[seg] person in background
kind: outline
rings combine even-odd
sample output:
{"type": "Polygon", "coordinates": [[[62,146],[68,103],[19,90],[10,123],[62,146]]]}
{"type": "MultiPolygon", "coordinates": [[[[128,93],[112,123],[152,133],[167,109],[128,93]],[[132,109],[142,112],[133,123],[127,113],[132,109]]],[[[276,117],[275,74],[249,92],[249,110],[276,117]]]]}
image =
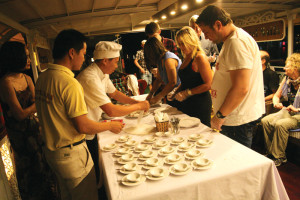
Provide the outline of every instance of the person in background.
{"type": "Polygon", "coordinates": [[[208,39],[205,38],[204,34],[201,29],[196,23],[196,21],[198,17],[198,15],[194,15],[190,18],[189,22],[189,26],[195,30],[200,40],[201,46],[205,53],[208,58],[208,59],[211,64],[215,63],[216,59],[219,54],[219,51],[217,45],[208,39]]]}
{"type": "MultiPolygon", "coordinates": [[[[177,74],[182,62],[173,52],[167,51],[163,45],[156,37],[151,37],[153,38],[148,39],[145,45],[144,49],[145,55],[145,59],[147,67],[154,66],[158,66],[158,70],[157,77],[154,82],[151,90],[146,99],[151,103],[149,104],[155,104],[159,102],[170,92],[177,86],[180,84],[180,80],[177,74]],[[165,84],[160,92],[156,94],[157,91],[162,84],[165,84]]],[[[168,101],[166,102],[172,106],[177,107],[176,102],[174,101],[168,101]]]]}
{"type": "Polygon", "coordinates": [[[285,151],[287,146],[289,134],[289,129],[296,129],[300,121],[300,99],[299,86],[300,64],[300,53],[294,53],[287,58],[285,67],[284,68],[286,76],[281,83],[280,86],[273,97],[273,103],[274,107],[281,110],[281,111],[266,116],[261,120],[264,133],[264,136],[267,153],[273,159],[276,166],[280,166],[282,164],[287,162],[285,151]],[[285,108],[280,101],[281,97],[286,97],[291,104],[285,108]],[[287,112],[284,115],[283,112],[287,112]]]}
{"type": "Polygon", "coordinates": [[[278,88],[279,84],[279,77],[277,73],[271,69],[270,68],[270,57],[268,53],[268,52],[261,50],[260,53],[262,65],[263,74],[264,88],[265,101],[269,101],[272,100],[273,97],[278,88]]]}
{"type": "MultiPolygon", "coordinates": [[[[101,121],[103,112],[110,117],[118,117],[127,115],[135,111],[142,110],[145,112],[149,109],[149,101],[138,101],[125,95],[116,89],[109,77],[110,74],[113,73],[118,66],[120,55],[120,50],[122,49],[122,45],[114,42],[104,41],[100,41],[95,47],[93,58],[94,62],[84,70],[76,77],[83,88],[85,101],[87,105],[88,115],[87,113],[88,118],[97,121],[101,121]],[[128,105],[116,105],[111,102],[111,98],[116,100],[119,102],[128,105]]],[[[98,142],[97,135],[87,135],[87,143],[93,158],[95,166],[97,178],[97,182],[99,179],[99,172],[102,172],[99,168],[98,142]]],[[[100,186],[103,184],[100,181],[100,186]]]]}
{"type": "Polygon", "coordinates": [[[202,123],[210,127],[211,113],[211,109],[212,105],[211,96],[209,92],[211,87],[212,79],[212,73],[210,65],[204,52],[200,45],[198,37],[195,31],[190,27],[184,27],[176,33],[176,42],[182,51],[184,56],[184,60],[178,71],[179,76],[181,81],[181,84],[174,93],[175,94],[170,93],[170,101],[174,96],[180,103],[180,110],[186,114],[190,116],[199,118],[202,123]]]}
{"type": "Polygon", "coordinates": [[[178,53],[176,45],[174,41],[174,40],[162,37],[160,34],[161,34],[161,30],[159,24],[154,22],[151,22],[147,24],[145,28],[145,32],[148,38],[155,37],[161,42],[162,42],[163,46],[169,51],[174,53],[174,54],[178,56],[178,53]]]}
{"type": "Polygon", "coordinates": [[[213,79],[211,93],[215,116],[211,119],[211,128],[219,130],[225,135],[250,148],[252,143],[253,134],[257,121],[265,112],[265,106],[263,86],[263,76],[261,68],[261,62],[259,49],[257,43],[248,33],[234,25],[228,13],[224,9],[211,5],[206,7],[198,17],[196,22],[200,27],[206,38],[215,43],[224,42],[219,56],[216,62],[216,70],[213,79]]]}
{"type": "Polygon", "coordinates": [[[33,81],[28,75],[24,74],[24,71],[30,69],[30,64],[29,51],[23,43],[13,41],[8,41],[1,46],[0,53],[0,65],[1,69],[0,82],[0,101],[2,105],[8,135],[13,151],[16,167],[16,172],[20,194],[23,199],[55,199],[57,196],[56,190],[55,176],[50,169],[43,157],[42,150],[43,143],[41,137],[38,120],[35,115],[36,111],[35,100],[35,93],[33,81]]]}
{"type": "Polygon", "coordinates": [[[76,71],[80,69],[84,61],[84,57],[86,52],[86,39],[83,34],[73,29],[68,29],[60,32],[55,39],[52,53],[55,64],[48,64],[48,69],[39,75],[36,85],[36,106],[38,115],[41,125],[43,138],[45,142],[44,151],[47,161],[55,173],[59,183],[61,195],[61,199],[81,199],[98,200],[98,194],[95,173],[92,159],[85,141],[86,134],[93,135],[103,131],[109,130],[114,133],[119,133],[122,129],[124,125],[120,122],[97,122],[89,119],[87,116],[88,111],[84,99],[84,94],[83,89],[79,82],[75,79],[72,70],[76,71]]]}
{"type": "Polygon", "coordinates": [[[146,65],[144,57],[144,46],[146,42],[146,40],[143,40],[141,43],[142,50],[137,51],[136,56],[134,62],[135,65],[139,68],[141,75],[141,79],[145,80],[146,81],[149,88],[151,90],[152,79],[152,75],[147,68],[146,65]]]}

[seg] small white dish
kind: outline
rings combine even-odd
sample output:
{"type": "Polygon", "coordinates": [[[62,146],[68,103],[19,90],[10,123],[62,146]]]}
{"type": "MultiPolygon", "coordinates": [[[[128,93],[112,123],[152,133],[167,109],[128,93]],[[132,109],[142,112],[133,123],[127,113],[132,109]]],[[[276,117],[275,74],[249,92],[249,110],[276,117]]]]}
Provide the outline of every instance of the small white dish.
{"type": "Polygon", "coordinates": [[[110,143],[112,144],[107,144],[102,147],[102,150],[105,151],[110,151],[116,148],[118,146],[114,143],[110,143]]]}
{"type": "Polygon", "coordinates": [[[168,142],[164,140],[160,140],[156,141],[153,145],[153,148],[157,148],[155,149],[161,148],[168,145],[168,142]]]}
{"type": "Polygon", "coordinates": [[[116,141],[116,142],[121,143],[127,142],[131,137],[132,136],[127,135],[123,135],[119,137],[116,141]]]}
{"type": "Polygon", "coordinates": [[[169,132],[156,132],[155,135],[159,137],[168,137],[174,134],[172,134],[172,133],[168,131],[169,132]]]}
{"type": "Polygon", "coordinates": [[[189,128],[197,126],[200,124],[200,119],[193,117],[185,117],[187,118],[182,118],[179,123],[179,126],[183,128],[189,128]]]}
{"type": "Polygon", "coordinates": [[[209,139],[198,139],[196,143],[196,146],[199,147],[204,147],[202,148],[206,147],[210,147],[212,145],[213,141],[209,139]]]}
{"type": "Polygon", "coordinates": [[[189,137],[189,140],[193,141],[197,141],[198,139],[203,138],[203,135],[199,133],[193,133],[195,134],[191,134],[189,137]]]}
{"type": "Polygon", "coordinates": [[[137,145],[137,141],[133,140],[129,140],[124,144],[127,146],[133,146],[137,145]]]}
{"type": "Polygon", "coordinates": [[[197,169],[202,170],[211,168],[213,163],[211,160],[204,158],[199,158],[195,160],[191,163],[194,169],[197,169]]]}
{"type": "Polygon", "coordinates": [[[164,156],[168,155],[174,152],[175,150],[175,148],[170,146],[166,146],[166,147],[161,148],[158,152],[159,155],[164,156]]]}
{"type": "Polygon", "coordinates": [[[178,163],[174,164],[174,165],[169,168],[171,169],[169,169],[171,174],[176,175],[184,175],[188,173],[192,170],[192,167],[189,165],[185,163],[178,163]]]}
{"type": "Polygon", "coordinates": [[[144,151],[139,154],[139,159],[141,160],[145,160],[149,158],[153,157],[157,155],[154,151],[148,150],[146,151],[144,151]]]}
{"type": "Polygon", "coordinates": [[[125,164],[129,162],[131,162],[135,160],[135,158],[133,154],[125,154],[123,155],[117,160],[119,164],[125,164]]]}
{"type": "Polygon", "coordinates": [[[160,159],[156,158],[151,157],[153,158],[148,158],[148,159],[144,161],[143,166],[143,168],[148,169],[155,167],[157,167],[159,164],[159,160],[160,159]]]}
{"type": "Polygon", "coordinates": [[[151,146],[147,144],[139,144],[136,146],[135,147],[134,151],[136,152],[140,152],[148,150],[152,147],[151,146]]]}
{"type": "Polygon", "coordinates": [[[184,155],[185,155],[185,158],[190,159],[190,160],[195,159],[199,157],[204,155],[204,153],[197,149],[192,149],[188,150],[184,155]]]}
{"type": "Polygon", "coordinates": [[[172,154],[171,154],[164,158],[164,162],[167,164],[174,164],[182,160],[182,156],[176,153],[172,154]]]}
{"type": "Polygon", "coordinates": [[[145,174],[147,176],[145,177],[151,180],[161,180],[168,176],[169,175],[169,171],[167,169],[160,167],[150,168],[145,174]]]}
{"type": "Polygon", "coordinates": [[[156,141],[156,137],[152,136],[147,136],[143,141],[143,143],[147,144],[151,144],[155,142],[156,141]]]}
{"type": "Polygon", "coordinates": [[[171,144],[178,145],[183,142],[184,142],[185,138],[183,137],[174,137],[176,138],[172,138],[171,143],[171,144]]]}
{"type": "Polygon", "coordinates": [[[120,172],[124,174],[128,174],[138,170],[140,168],[136,163],[132,162],[130,163],[128,163],[124,165],[120,168],[120,172]]]}
{"type": "Polygon", "coordinates": [[[146,177],[145,176],[140,174],[136,172],[132,172],[134,173],[131,173],[127,175],[122,178],[122,184],[128,186],[134,186],[138,185],[142,183],[146,180],[146,177]]]}
{"type": "Polygon", "coordinates": [[[187,151],[194,146],[194,144],[189,142],[185,142],[181,143],[177,148],[178,148],[178,151],[187,151]]]}

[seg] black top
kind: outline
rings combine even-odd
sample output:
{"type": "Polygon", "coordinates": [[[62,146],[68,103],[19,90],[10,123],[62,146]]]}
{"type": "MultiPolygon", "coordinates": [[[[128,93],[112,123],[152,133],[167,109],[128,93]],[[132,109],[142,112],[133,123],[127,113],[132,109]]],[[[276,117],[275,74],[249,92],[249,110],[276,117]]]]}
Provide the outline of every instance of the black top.
{"type": "Polygon", "coordinates": [[[276,92],[278,88],[279,84],[279,75],[274,71],[269,68],[266,68],[263,72],[264,88],[264,92],[265,96],[267,96],[271,94],[276,92]]]}

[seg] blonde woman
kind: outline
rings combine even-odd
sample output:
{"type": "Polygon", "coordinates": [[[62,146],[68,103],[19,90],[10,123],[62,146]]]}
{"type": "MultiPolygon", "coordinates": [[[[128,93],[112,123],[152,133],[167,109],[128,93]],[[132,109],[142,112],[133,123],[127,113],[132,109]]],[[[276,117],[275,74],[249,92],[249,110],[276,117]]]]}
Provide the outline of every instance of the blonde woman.
{"type": "MultiPolygon", "coordinates": [[[[180,110],[185,113],[191,116],[196,117],[200,119],[202,123],[210,127],[211,111],[212,104],[211,97],[209,91],[211,87],[212,79],[212,73],[210,65],[208,59],[200,45],[199,39],[195,31],[190,27],[186,26],[177,32],[176,37],[176,43],[180,48],[184,56],[184,60],[178,72],[181,81],[181,85],[177,89],[173,96],[177,100],[181,102],[180,106],[180,110]]],[[[171,95],[168,96],[172,99],[171,95]]]]}
{"type": "Polygon", "coordinates": [[[286,163],[287,161],[285,153],[285,148],[286,150],[289,134],[289,129],[293,129],[297,128],[300,121],[300,100],[299,87],[300,65],[300,53],[295,53],[287,58],[285,67],[284,68],[286,76],[281,83],[277,91],[273,97],[273,104],[275,108],[283,110],[273,114],[268,115],[261,120],[263,128],[264,134],[265,142],[267,153],[274,161],[276,166],[280,166],[282,163],[286,163]],[[280,102],[281,97],[285,97],[290,105],[286,107],[280,102]]]}

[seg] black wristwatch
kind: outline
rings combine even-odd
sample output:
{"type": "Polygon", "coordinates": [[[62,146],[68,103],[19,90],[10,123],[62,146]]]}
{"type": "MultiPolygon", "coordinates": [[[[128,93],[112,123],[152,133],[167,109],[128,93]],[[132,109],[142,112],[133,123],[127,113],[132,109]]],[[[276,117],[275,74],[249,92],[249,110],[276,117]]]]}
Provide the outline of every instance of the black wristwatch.
{"type": "Polygon", "coordinates": [[[227,116],[225,116],[219,111],[218,110],[216,114],[217,118],[223,119],[227,116]]]}

